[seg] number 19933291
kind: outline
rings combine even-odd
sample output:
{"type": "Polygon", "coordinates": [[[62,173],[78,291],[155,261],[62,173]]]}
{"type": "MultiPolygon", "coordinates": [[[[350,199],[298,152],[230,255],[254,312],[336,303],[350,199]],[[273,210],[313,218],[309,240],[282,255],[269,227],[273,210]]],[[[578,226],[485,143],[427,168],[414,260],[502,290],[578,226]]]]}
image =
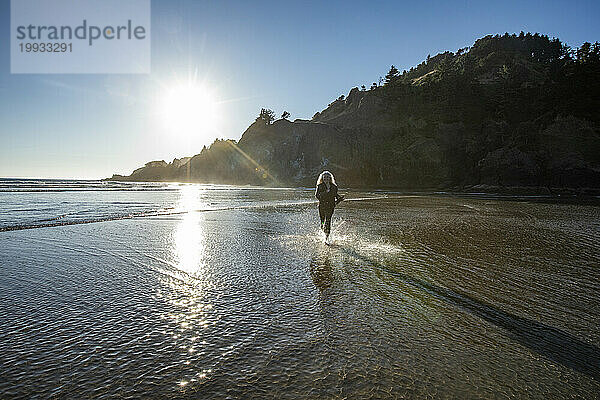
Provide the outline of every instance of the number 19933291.
{"type": "Polygon", "coordinates": [[[72,52],[72,43],[47,43],[19,43],[21,53],[22,52],[38,52],[55,53],[59,53],[72,52]]]}

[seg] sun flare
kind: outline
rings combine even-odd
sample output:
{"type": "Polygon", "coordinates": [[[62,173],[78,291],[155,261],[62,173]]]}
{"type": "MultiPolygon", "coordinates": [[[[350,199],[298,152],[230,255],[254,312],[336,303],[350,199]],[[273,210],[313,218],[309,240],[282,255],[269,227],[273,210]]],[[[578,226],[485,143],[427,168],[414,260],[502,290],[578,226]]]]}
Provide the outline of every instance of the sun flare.
{"type": "Polygon", "coordinates": [[[186,138],[197,137],[202,137],[208,139],[216,135],[219,114],[218,105],[213,93],[209,88],[198,84],[189,83],[175,85],[167,89],[162,97],[160,107],[160,112],[162,116],[162,120],[170,134],[186,138]]]}

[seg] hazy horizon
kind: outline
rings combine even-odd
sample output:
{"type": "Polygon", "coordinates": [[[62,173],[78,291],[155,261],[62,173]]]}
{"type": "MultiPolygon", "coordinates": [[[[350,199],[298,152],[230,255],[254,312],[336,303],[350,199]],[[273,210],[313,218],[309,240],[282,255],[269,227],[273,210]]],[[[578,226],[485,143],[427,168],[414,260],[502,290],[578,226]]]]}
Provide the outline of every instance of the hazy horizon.
{"type": "MultiPolygon", "coordinates": [[[[200,4],[189,1],[152,1],[152,72],[146,75],[108,74],[75,75],[59,74],[11,75],[10,70],[9,41],[1,41],[2,57],[0,67],[0,114],[2,118],[0,176],[8,178],[101,179],[116,173],[127,175],[151,160],[171,160],[196,154],[216,138],[238,139],[255,118],[262,107],[274,109],[278,117],[285,110],[291,112],[291,119],[309,119],[341,94],[347,95],[351,87],[375,83],[393,63],[400,71],[417,65],[431,55],[470,46],[478,39],[489,34],[536,32],[557,38],[572,47],[600,39],[600,29],[594,20],[600,8],[596,2],[506,2],[501,4],[469,3],[454,5],[439,2],[435,5],[383,3],[378,6],[340,3],[289,5],[275,3],[249,4],[242,2],[200,4]],[[182,101],[182,97],[205,105],[205,114],[185,122],[179,109],[190,105],[182,101]],[[209,95],[200,99],[178,88],[191,80],[209,95]]],[[[0,15],[4,22],[4,33],[8,36],[10,27],[10,2],[4,0],[0,5],[0,15]]]]}

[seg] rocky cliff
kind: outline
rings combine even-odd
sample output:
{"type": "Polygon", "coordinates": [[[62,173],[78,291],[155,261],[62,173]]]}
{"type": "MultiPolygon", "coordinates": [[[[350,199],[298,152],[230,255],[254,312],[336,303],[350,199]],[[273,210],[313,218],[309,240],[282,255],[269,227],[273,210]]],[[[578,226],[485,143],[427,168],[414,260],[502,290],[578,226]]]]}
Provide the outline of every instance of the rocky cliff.
{"type": "Polygon", "coordinates": [[[165,162],[150,162],[127,177],[115,175],[114,180],[156,180],[269,185],[312,185],[319,172],[329,168],[345,186],[395,187],[412,189],[457,188],[474,185],[600,188],[600,51],[598,43],[573,51],[556,39],[521,33],[521,35],[488,36],[479,40],[470,48],[440,54],[403,73],[391,69],[383,86],[374,85],[368,90],[353,88],[346,97],[341,96],[310,120],[279,120],[272,122],[259,119],[249,126],[239,141],[219,140],[192,158],[165,162]]]}

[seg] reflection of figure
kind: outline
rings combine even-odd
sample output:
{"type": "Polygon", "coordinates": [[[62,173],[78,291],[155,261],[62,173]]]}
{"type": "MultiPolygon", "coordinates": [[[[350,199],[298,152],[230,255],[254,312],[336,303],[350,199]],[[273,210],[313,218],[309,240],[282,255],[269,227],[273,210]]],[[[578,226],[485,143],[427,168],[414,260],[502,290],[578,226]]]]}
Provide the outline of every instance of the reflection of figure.
{"type": "Polygon", "coordinates": [[[323,260],[320,260],[316,258],[313,258],[310,263],[310,271],[312,279],[315,284],[319,289],[323,290],[331,286],[333,282],[333,275],[330,261],[328,257],[323,260]]]}
{"type": "Polygon", "coordinates": [[[338,194],[338,189],[333,176],[330,171],[324,171],[318,176],[317,185],[315,196],[319,201],[319,213],[321,224],[321,228],[324,232],[327,240],[329,236],[331,227],[331,219],[336,205],[345,198],[338,194]]]}

